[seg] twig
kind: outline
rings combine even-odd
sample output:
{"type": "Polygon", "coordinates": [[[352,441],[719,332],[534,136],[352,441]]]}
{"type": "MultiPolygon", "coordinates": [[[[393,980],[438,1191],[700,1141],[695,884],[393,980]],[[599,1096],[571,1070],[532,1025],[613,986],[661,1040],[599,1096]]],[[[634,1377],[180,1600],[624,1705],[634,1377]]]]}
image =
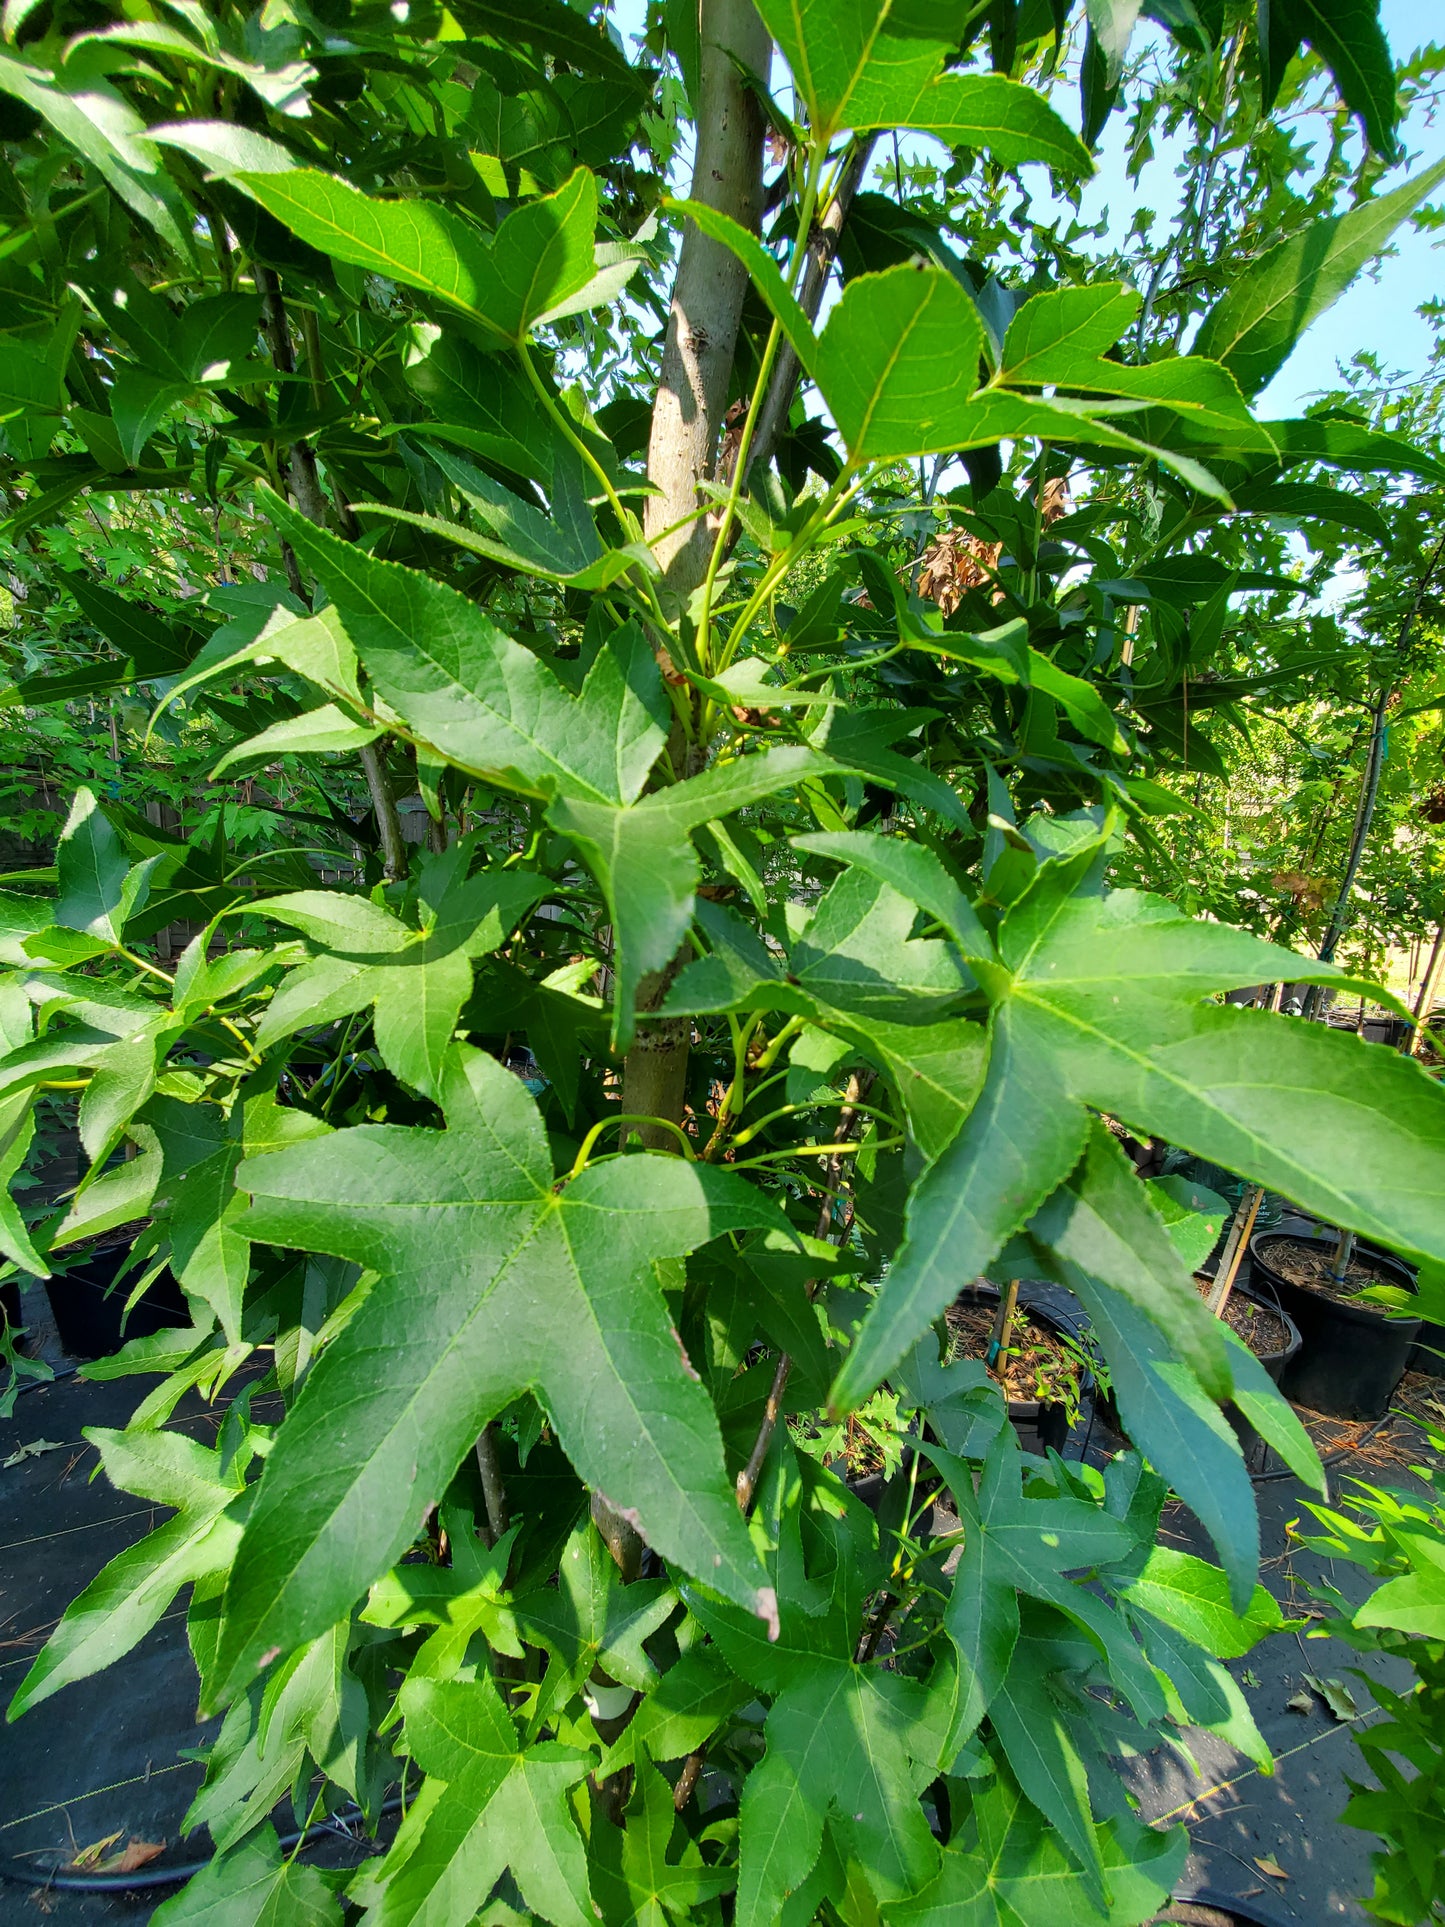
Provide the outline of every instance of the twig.
{"type": "Polygon", "coordinates": [[[493,1426],[489,1423],[483,1429],[476,1442],[475,1455],[481,1481],[489,1531],[489,1545],[495,1546],[510,1527],[509,1509],[496,1447],[493,1426]]]}
{"type": "MultiPolygon", "coordinates": [[[[845,1218],[840,1226],[833,1223],[834,1195],[841,1172],[841,1160],[848,1150],[851,1134],[860,1119],[862,1105],[873,1082],[873,1073],[853,1073],[848,1080],[847,1105],[838,1117],[837,1144],[827,1168],[828,1192],[821,1207],[815,1235],[837,1244],[846,1234],[851,1219],[845,1218]]],[[[775,1432],[792,1364],[791,1356],[785,1352],[780,1355],[756,1439],[747,1462],[735,1481],[739,1508],[746,1513],[753,1502],[760,1473],[775,1432]]],[[[820,1281],[814,1280],[806,1288],[809,1299],[814,1296],[820,1281]]]]}

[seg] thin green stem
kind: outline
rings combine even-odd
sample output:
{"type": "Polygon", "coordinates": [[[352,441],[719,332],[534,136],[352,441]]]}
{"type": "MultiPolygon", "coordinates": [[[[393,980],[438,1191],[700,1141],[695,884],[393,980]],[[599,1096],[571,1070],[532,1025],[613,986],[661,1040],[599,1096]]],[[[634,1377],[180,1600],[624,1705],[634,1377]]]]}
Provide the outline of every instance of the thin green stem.
{"type": "Polygon", "coordinates": [[[890,1124],[894,1121],[886,1112],[846,1097],[813,1099],[805,1104],[789,1104],[753,1122],[733,1140],[736,1149],[751,1141],[770,1124],[780,1119],[806,1111],[831,1107],[844,1108],[874,1117],[890,1124]]]}
{"type": "Polygon", "coordinates": [[[780,324],[773,320],[760,362],[758,375],[744,421],[726,499],[711,551],[703,584],[698,625],[699,656],[705,670],[710,653],[708,646],[713,598],[717,576],[726,553],[742,490],[758,408],[761,404],[782,337],[780,324]]]}
{"type": "Polygon", "coordinates": [[[843,468],[803,528],[784,551],[772,560],[733,624],[721,659],[715,667],[714,675],[721,674],[731,663],[742,640],[760,608],[767,602],[776,585],[784,579],[797,559],[811,547],[820,532],[840,509],[846,505],[862,484],[863,475],[852,475],[851,466],[843,468]]]}
{"type": "MultiPolygon", "coordinates": [[[[806,1020],[799,1016],[792,1016],[766,1047],[754,1065],[755,1072],[769,1072],[784,1047],[804,1029],[806,1020]]],[[[764,1086],[756,1086],[753,1095],[757,1095],[764,1086]]]]}
{"type": "Polygon", "coordinates": [[[782,685],[778,691],[779,696],[795,690],[800,690],[811,677],[832,675],[843,671],[852,675],[875,667],[892,659],[914,645],[910,640],[904,640],[881,652],[858,661],[827,665],[805,672],[793,681],[782,685]]]}
{"type": "MultiPolygon", "coordinates": [[[[782,340],[781,325],[775,318],[768,334],[742,428],[727,497],[712,549],[703,585],[698,631],[700,652],[706,665],[714,588],[725,555],[746,479],[755,429],[782,340]]],[[[795,289],[803,271],[826,153],[809,152],[800,202],[798,227],[785,279],[790,292],[795,289]]]]}
{"type": "Polygon", "coordinates": [[[732,1168],[742,1170],[788,1158],[856,1154],[865,1149],[880,1151],[899,1147],[906,1142],[903,1136],[874,1140],[865,1146],[854,1142],[844,1142],[825,1145],[801,1146],[760,1154],[754,1158],[738,1161],[732,1168]]]}
{"type": "MultiPolygon", "coordinates": [[[[625,537],[632,541],[641,539],[641,528],[636,519],[625,508],[609,476],[594,452],[582,437],[542,380],[525,344],[520,342],[517,351],[524,371],[550,419],[592,472],[600,485],[625,537]]],[[[650,575],[643,569],[638,586],[655,620],[670,634],[671,630],[662,609],[650,575]]]]}
{"type": "Polygon", "coordinates": [[[174,977],[138,954],[123,945],[118,947],[122,956],[135,967],[165,983],[170,988],[174,988],[174,977]]]}
{"type": "Polygon", "coordinates": [[[686,1158],[690,1161],[697,1161],[692,1141],[681,1127],[670,1120],[646,1113],[621,1113],[608,1116],[594,1125],[584,1138],[572,1167],[568,1174],[569,1179],[578,1176],[588,1164],[593,1148],[606,1130],[615,1125],[637,1124],[658,1125],[670,1131],[678,1138],[686,1158]]]}

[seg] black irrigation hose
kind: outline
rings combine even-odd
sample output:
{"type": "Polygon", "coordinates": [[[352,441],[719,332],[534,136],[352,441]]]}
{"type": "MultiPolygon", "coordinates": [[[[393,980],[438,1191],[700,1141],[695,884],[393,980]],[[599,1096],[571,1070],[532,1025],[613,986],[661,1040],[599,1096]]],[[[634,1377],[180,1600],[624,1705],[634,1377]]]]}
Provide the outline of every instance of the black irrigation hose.
{"type": "MultiPolygon", "coordinates": [[[[1321,1460],[1322,1468],[1328,1470],[1358,1452],[1372,1439],[1383,1430],[1397,1422],[1402,1415],[1392,1412],[1374,1423],[1364,1434],[1349,1445],[1339,1448],[1321,1460]]],[[[1253,1483],[1271,1482],[1298,1476],[1288,1466],[1249,1475],[1253,1483]]]]}
{"type": "MultiPolygon", "coordinates": [[[[162,1868],[153,1867],[129,1873],[87,1874],[58,1869],[41,1871],[11,1857],[0,1855],[0,1877],[39,1889],[96,1893],[119,1893],[159,1888],[187,1881],[208,1869],[214,1856],[162,1868]]],[[[278,1843],[282,1851],[300,1845],[309,1846],[324,1838],[355,1839],[345,1828],[365,1817],[355,1806],[313,1826],[280,1836],[278,1843]]],[[[378,1817],[402,1810],[403,1798],[399,1793],[382,1802],[378,1817]]]]}
{"type": "Polygon", "coordinates": [[[1251,1923],[1253,1927],[1295,1927],[1295,1917],[1278,1911],[1268,1898],[1253,1897],[1245,1898],[1205,1885],[1175,1889],[1168,1904],[1193,1905],[1213,1909],[1240,1923],[1251,1923]]]}
{"type": "Polygon", "coordinates": [[[28,1378],[16,1387],[16,1398],[31,1392],[42,1389],[77,1373],[81,1367],[73,1362],[53,1367],[48,1378],[28,1378]]]}

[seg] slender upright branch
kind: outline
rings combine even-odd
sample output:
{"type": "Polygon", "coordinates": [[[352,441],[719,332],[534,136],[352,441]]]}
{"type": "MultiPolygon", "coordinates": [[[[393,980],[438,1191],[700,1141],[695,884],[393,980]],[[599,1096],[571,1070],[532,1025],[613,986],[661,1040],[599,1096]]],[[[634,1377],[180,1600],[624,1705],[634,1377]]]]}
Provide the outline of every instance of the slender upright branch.
{"type": "MultiPolygon", "coordinates": [[[[792,1357],[787,1352],[780,1354],[764,1409],[764,1415],[747,1462],[735,1481],[738,1504],[744,1512],[750,1509],[765,1460],[782,1413],[783,1400],[792,1367],[792,1357]]],[[[814,1235],[839,1244],[847,1228],[834,1222],[834,1197],[843,1169],[844,1150],[839,1149],[828,1162],[823,1175],[824,1194],[814,1235]]],[[[840,1114],[836,1136],[840,1146],[847,1144],[865,1114],[863,1104],[874,1080],[873,1072],[852,1073],[847,1087],[848,1105],[840,1114]]],[[[806,1288],[809,1299],[816,1293],[816,1280],[806,1288]]]]}
{"type": "MultiPolygon", "coordinates": [[[[807,238],[808,257],[797,292],[798,303],[809,320],[815,322],[847,215],[865,176],[877,135],[857,135],[841,162],[828,202],[807,238]]],[[[770,463],[791,408],[800,373],[797,356],[785,341],[780,348],[752,435],[750,470],[764,471],[770,463]]]]}
{"type": "Polygon", "coordinates": [[[487,1424],[476,1441],[475,1454],[481,1481],[489,1531],[489,1543],[494,1546],[510,1528],[509,1509],[492,1425],[487,1424]]]}
{"type": "MultiPolygon", "coordinates": [[[[748,278],[746,269],[727,248],[691,226],[685,234],[674,285],[649,442],[648,477],[656,492],[646,502],[645,532],[664,568],[664,588],[679,610],[705,578],[715,533],[709,516],[696,516],[700,484],[713,476],[748,278]]],[[[743,73],[766,76],[772,43],[750,0],[700,0],[701,53],[696,155],[690,196],[756,231],[761,211],[764,124],[759,104],[743,73]]],[[[690,952],[685,944],[665,968],[642,979],[635,1008],[643,1018],[624,1064],[622,1110],[682,1122],[692,1027],[684,1019],[649,1021],[690,952]]],[[[669,744],[674,770],[684,778],[701,768],[701,756],[689,726],[677,724],[669,744]]],[[[639,1134],[648,1149],[676,1149],[665,1128],[643,1126],[639,1134]]]]}
{"type": "MultiPolygon", "coordinates": [[[[377,823],[386,879],[391,882],[407,876],[408,862],[393,790],[380,751],[374,743],[361,748],[360,758],[377,823]]],[[[280,282],[271,270],[258,263],[252,265],[256,288],[263,294],[263,324],[274,365],[281,374],[295,374],[295,357],[280,282]]],[[[288,468],[291,492],[301,513],[317,527],[327,527],[325,502],[313,451],[303,439],[291,445],[288,468]]],[[[290,586],[299,599],[306,599],[294,551],[283,537],[281,551],[290,586]]],[[[358,531],[348,508],[342,516],[344,531],[351,540],[358,531]]]]}

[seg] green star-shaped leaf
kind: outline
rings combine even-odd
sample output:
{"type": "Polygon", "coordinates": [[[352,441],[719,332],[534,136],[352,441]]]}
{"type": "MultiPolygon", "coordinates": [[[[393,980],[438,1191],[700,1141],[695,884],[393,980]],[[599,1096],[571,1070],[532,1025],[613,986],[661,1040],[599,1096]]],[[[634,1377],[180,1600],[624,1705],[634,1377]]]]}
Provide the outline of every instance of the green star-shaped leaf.
{"type": "MultiPolygon", "coordinates": [[[[1283,1193],[1326,1220],[1429,1257],[1445,1257],[1445,1221],[1436,1202],[1445,1186],[1445,1093],[1414,1063],[1321,1026],[1211,1001],[1216,992],[1277,979],[1353,983],[1337,971],[1237,930],[1187,917],[1161,899],[1131,890],[1103,892],[1096,881],[1107,827],[1066,858],[1044,863],[1001,924],[998,947],[1009,978],[995,987],[987,1076],[963,1127],[913,1189],[904,1244],[833,1390],[836,1408],[852,1407],[886,1373],[953,1299],[960,1279],[987,1272],[1005,1242],[1069,1176],[1085,1147],[1089,1110],[1103,1111],[1283,1193]]],[[[1096,1252],[1112,1226],[1112,1262],[1136,1303],[1148,1303],[1218,1396],[1228,1396],[1228,1366],[1211,1381],[1197,1306],[1186,1306],[1187,1276],[1176,1262],[1174,1292],[1159,1291],[1158,1241],[1140,1231],[1142,1200],[1113,1185],[1094,1192],[1100,1220],[1089,1239],[1096,1252]]]]}
{"type": "Polygon", "coordinates": [[[483,1425],[522,1391],[535,1388],[582,1479],[632,1514],[655,1549],[757,1613],[774,1609],[726,1478],[716,1416],[672,1329],[652,1265],[730,1230],[777,1224],[775,1209],[739,1176],[662,1154],[610,1158],[557,1185],[540,1116],[522,1084],[482,1052],[455,1047],[440,1084],[446,1132],[365,1125],[244,1164],[238,1181],[253,1197],[249,1234],[354,1260],[379,1274],[348,1323],[315,1363],[267,1463],[227,1595],[221,1664],[234,1689],[272,1648],[287,1648],[331,1625],[405,1549],[483,1425]]]}
{"type": "Polygon", "coordinates": [[[1166,1898],[1180,1871],[1187,1846],[1182,1827],[1165,1834],[1124,1820],[1097,1827],[1099,1853],[1111,1886],[1112,1904],[1103,1912],[1087,1894],[1074,1865],[1047,1824],[1004,1774],[973,1785],[971,1811],[944,1851],[939,1875],[916,1896],[887,1910],[888,1927],[1129,1927],[1152,1916],[1166,1898]]]}
{"type": "Polygon", "coordinates": [[[671,1920],[687,1923],[693,1919],[691,1910],[734,1887],[736,1868],[707,1866],[699,1847],[688,1836],[674,1808],[672,1785],[645,1759],[638,1767],[634,1792],[621,1829],[599,1818],[594,1823],[592,1858],[594,1885],[607,1927],[668,1927],[671,1920]]]}
{"type": "Polygon", "coordinates": [[[429,1777],[380,1868],[363,1874],[360,1892],[371,1902],[364,1917],[367,1927],[444,1927],[471,1919],[500,1876],[510,1869],[528,1908],[559,1927],[596,1927],[590,1904],[585,1850],[567,1796],[592,1766],[594,1755],[552,1741],[524,1748],[494,1684],[489,1679],[472,1682],[408,1681],[399,1695],[408,1751],[429,1777]]]}
{"type": "Polygon", "coordinates": [[[517,1603],[517,1620],[529,1643],[544,1647],[552,1657],[533,1716],[533,1729],[550,1721],[599,1665],[614,1682],[644,1692],[659,1676],[642,1642],[661,1627],[677,1605],[676,1590],[665,1580],[639,1580],[624,1586],[615,1561],[590,1520],[571,1535],[560,1560],[557,1586],[548,1585],[517,1603]]]}
{"type": "Polygon", "coordinates": [[[302,931],[322,954],[289,975],[266,1012],[257,1040],[264,1047],[304,1026],[328,1022],[374,1005],[376,1044],[389,1070],[430,1097],[437,1094],[442,1061],[473,985],[473,960],[494,950],[550,887],[545,879],[525,872],[493,870],[467,878],[468,845],[460,844],[430,862],[423,874],[420,893],[421,924],[416,929],[366,898],[340,896],[336,892],[304,891],[266,900],[256,908],[302,931]]]}
{"type": "MultiPolygon", "coordinates": [[[[1068,1497],[1028,1498],[1022,1492],[1022,1459],[1011,1431],[992,1443],[976,1492],[971,1465],[939,1448],[927,1448],[953,1494],[965,1538],[944,1623],[958,1650],[966,1691],[962,1714],[962,1732],[972,1732],[1005,1678],[1019,1630],[1019,1591],[1057,1606],[1093,1635],[1101,1648],[1111,1652],[1124,1636],[1109,1605],[1065,1575],[1112,1564],[1133,1549],[1134,1535],[1125,1524],[1086,1500],[1068,1497]]],[[[1122,1661],[1128,1683],[1148,1694],[1152,1678],[1136,1646],[1132,1670],[1122,1661]]]]}
{"type": "Polygon", "coordinates": [[[417,1652],[408,1671],[411,1678],[452,1679],[461,1667],[471,1638],[480,1633],[492,1649],[517,1659],[523,1656],[506,1582],[509,1560],[520,1525],[514,1526],[490,1548],[481,1547],[466,1516],[444,1506],[441,1515],[451,1549],[451,1566],[402,1563],[374,1585],[361,1617],[367,1623],[388,1627],[432,1626],[436,1629],[417,1652]]]}
{"type": "Polygon", "coordinates": [[[890,1900],[917,1890],[937,1868],[937,1848],[917,1796],[938,1772],[956,1692],[950,1669],[943,1691],[875,1664],[855,1664],[866,1575],[850,1522],[829,1517],[827,1492],[816,1490],[821,1477],[784,1455],[776,1569],[780,1609],[780,1638],[772,1644],[736,1612],[691,1595],[688,1603],[735,1672],[773,1699],[765,1727],[767,1753],[749,1775],[741,1802],[737,1927],[771,1927],[786,1897],[805,1883],[821,1852],[825,1819],[862,1868],[877,1897],[890,1900]],[[810,1544],[800,1535],[801,1510],[810,1504],[810,1544]],[[809,1552],[815,1570],[806,1576],[802,1569],[809,1552]]]}

